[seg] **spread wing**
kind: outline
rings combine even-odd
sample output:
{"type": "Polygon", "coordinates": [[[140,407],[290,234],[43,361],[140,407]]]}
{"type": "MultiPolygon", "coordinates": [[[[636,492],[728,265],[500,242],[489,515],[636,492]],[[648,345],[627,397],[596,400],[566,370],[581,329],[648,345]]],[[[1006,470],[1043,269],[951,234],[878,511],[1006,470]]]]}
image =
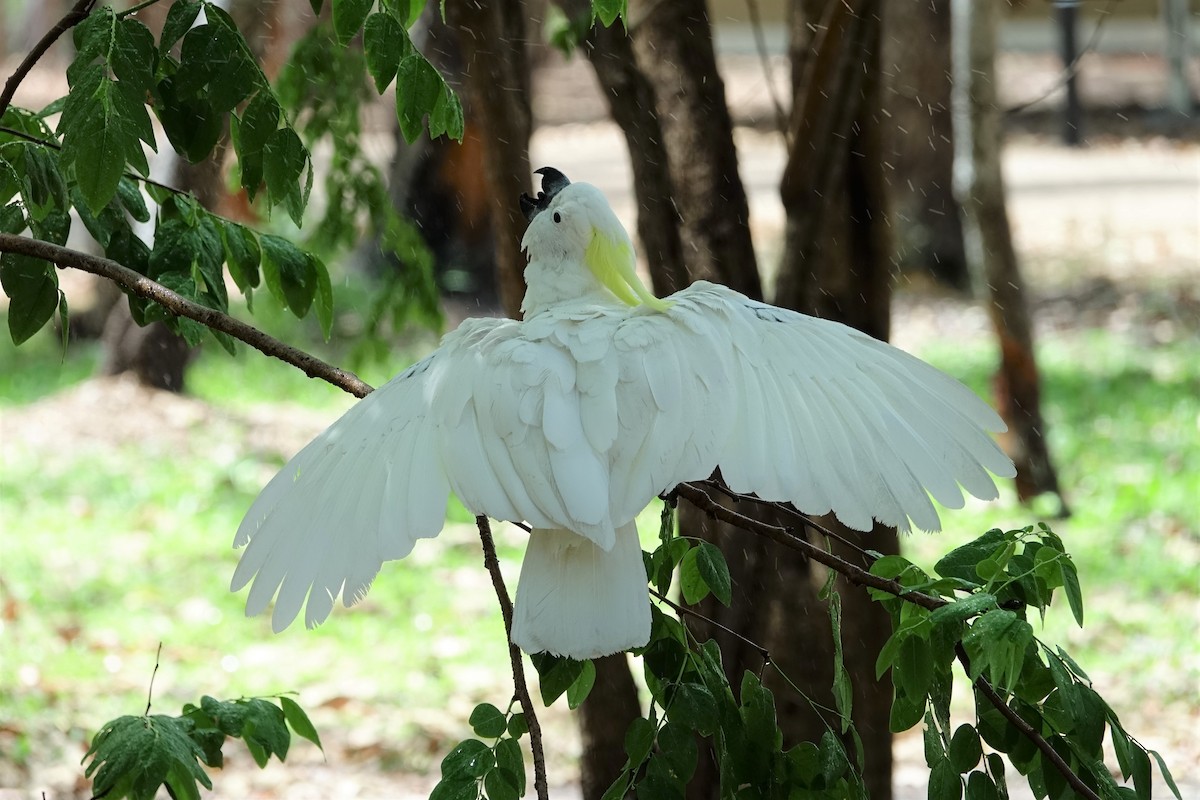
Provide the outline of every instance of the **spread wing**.
{"type": "Polygon", "coordinates": [[[576,389],[577,366],[562,344],[525,337],[522,327],[510,320],[465,321],[435,352],[362,400],[299,452],[265,487],[238,528],[234,546],[247,545],[230,585],[235,592],[253,581],[247,600],[247,614],[261,614],[275,597],[272,625],[277,632],[289,625],[303,606],[309,628],[326,619],[340,593],[347,607],[363,597],[384,561],[406,557],[418,539],[436,536],[442,530],[449,491],[453,490],[472,513],[550,528],[567,528],[587,537],[606,550],[613,546],[614,534],[607,507],[608,473],[585,433],[587,399],[576,389]]]}
{"type": "Polygon", "coordinates": [[[984,500],[998,496],[989,472],[1010,478],[1015,468],[988,434],[1006,428],[994,411],[959,382],[910,355],[848,327],[753,301],[725,287],[699,282],[669,298],[673,305],[665,314],[634,316],[623,325],[616,344],[622,351],[622,375],[630,378],[621,395],[622,420],[630,408],[630,428],[646,438],[634,455],[621,450],[614,464],[612,492],[615,509],[624,496],[632,506],[682,481],[707,477],[716,465],[731,488],[770,500],[789,501],[805,512],[819,514],[831,511],[852,529],[870,530],[873,518],[907,531],[910,520],[925,531],[941,527],[929,494],[948,508],[963,506],[962,488],[984,500]]]}
{"type": "Polygon", "coordinates": [[[431,374],[443,356],[435,352],[362,400],[294,456],[260,493],[240,525],[233,545],[246,545],[230,585],[235,592],[254,579],[247,601],[247,615],[260,614],[278,592],[272,619],[273,628],[279,632],[291,622],[307,599],[305,622],[311,628],[326,618],[340,592],[347,607],[364,596],[384,560],[406,557],[418,538],[437,536],[443,526],[449,488],[427,420],[431,374]]]}

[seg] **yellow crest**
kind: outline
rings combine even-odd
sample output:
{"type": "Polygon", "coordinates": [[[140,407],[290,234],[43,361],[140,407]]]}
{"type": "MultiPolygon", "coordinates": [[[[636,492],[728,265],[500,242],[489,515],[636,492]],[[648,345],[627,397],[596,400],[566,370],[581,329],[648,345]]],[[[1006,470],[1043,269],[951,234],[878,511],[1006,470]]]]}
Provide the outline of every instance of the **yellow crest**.
{"type": "Polygon", "coordinates": [[[598,280],[623,302],[632,307],[642,303],[658,311],[665,311],[671,304],[658,298],[649,291],[636,273],[634,256],[631,244],[626,237],[612,238],[593,225],[593,235],[584,255],[585,264],[598,280]]]}

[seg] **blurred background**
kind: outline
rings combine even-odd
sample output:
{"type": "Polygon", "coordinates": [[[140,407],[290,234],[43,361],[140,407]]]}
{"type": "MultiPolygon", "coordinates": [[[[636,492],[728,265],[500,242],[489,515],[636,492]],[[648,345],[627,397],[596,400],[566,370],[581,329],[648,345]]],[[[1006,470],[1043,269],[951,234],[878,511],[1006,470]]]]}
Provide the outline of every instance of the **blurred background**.
{"type": "MultiPolygon", "coordinates": [[[[73,312],[68,346],[48,329],[19,349],[0,343],[0,799],[89,797],[79,762],[98,726],[117,715],[142,713],[159,642],[163,643],[153,706],[167,714],[207,693],[223,698],[295,691],[321,732],[326,754],[298,741],[285,764],[259,771],[244,751],[232,750],[213,797],[420,797],[435,783],[438,761],[464,735],[471,707],[486,700],[504,708],[511,691],[502,627],[468,512],[457,507],[444,534],[383,571],[366,600],[315,630],[271,634],[267,620],[242,618],[243,598],[229,594],[233,532],[256,492],[289,456],[351,404],[351,398],[254,352],[189,347],[164,329],[136,327],[118,291],[69,270],[61,276],[73,312]]],[[[1089,607],[1082,631],[1057,607],[1037,635],[1068,648],[1132,732],[1165,756],[1186,796],[1200,796],[1200,643],[1200,233],[1200,61],[1196,54],[1200,5],[1172,0],[1038,2],[1000,4],[995,33],[993,141],[1037,379],[1039,460],[1022,487],[1004,486],[1001,502],[942,513],[946,533],[902,540],[904,553],[923,565],[986,529],[1049,521],[1076,560],[1089,607]]],[[[337,306],[334,337],[324,342],[313,320],[296,320],[261,292],[251,320],[265,330],[379,383],[431,348],[463,315],[504,312],[485,163],[488,131],[467,102],[467,141],[405,144],[395,131],[394,98],[387,94],[362,106],[356,143],[387,180],[389,199],[411,224],[402,248],[375,240],[328,248],[337,306]]],[[[1015,390],[997,370],[1006,328],[997,321],[995,275],[972,263],[970,226],[956,197],[950,2],[924,0],[890,5],[880,33],[880,113],[888,230],[884,327],[894,343],[945,369],[1002,407],[1015,390]]],[[[795,12],[779,0],[720,0],[708,12],[761,284],[785,295],[791,214],[779,189],[791,160],[795,12]]],[[[589,59],[548,45],[566,24],[533,7],[545,24],[530,32],[530,165],[551,165],[602,188],[633,233],[641,205],[628,148],[589,59]]],[[[280,214],[267,220],[232,187],[226,162],[177,162],[163,146],[153,168],[162,180],[191,191],[217,212],[284,235],[297,235],[280,214]]],[[[233,3],[231,10],[274,75],[314,22],[307,2],[233,3]]],[[[5,77],[70,4],[0,0],[0,39],[5,77]]],[[[579,796],[580,734],[564,709],[544,712],[555,797],[579,796]]],[[[70,41],[62,41],[29,74],[14,103],[38,110],[65,93],[70,41]]],[[[898,798],[925,796],[920,733],[908,732],[894,742],[893,791],[898,798]]],[[[445,35],[428,16],[419,23],[439,67],[470,95],[445,35]]],[[[521,531],[500,525],[497,538],[512,587],[524,546],[521,531]]],[[[332,145],[313,147],[319,171],[332,169],[332,145]]],[[[643,267],[655,277],[657,261],[642,237],[643,267]]],[[[653,14],[656,3],[633,4],[632,19],[653,14]]]]}

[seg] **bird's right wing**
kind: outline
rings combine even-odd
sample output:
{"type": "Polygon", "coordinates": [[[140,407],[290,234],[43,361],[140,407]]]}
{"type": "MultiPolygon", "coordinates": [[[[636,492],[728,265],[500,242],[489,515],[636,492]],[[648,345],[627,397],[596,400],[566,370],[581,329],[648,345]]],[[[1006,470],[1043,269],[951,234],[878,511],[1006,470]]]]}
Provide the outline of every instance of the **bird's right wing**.
{"type": "Polygon", "coordinates": [[[962,507],[962,488],[984,500],[998,495],[989,472],[1006,478],[1016,474],[1012,463],[989,434],[1006,430],[1000,416],[961,383],[911,355],[845,325],[753,301],[725,287],[698,284],[680,294],[695,293],[699,302],[723,322],[729,336],[737,397],[731,435],[718,456],[723,478],[734,491],[755,493],[764,499],[789,501],[808,513],[832,512],[851,529],[870,530],[873,519],[906,531],[911,521],[924,530],[939,530],[940,522],[929,495],[947,507],[962,507]]]}
{"type": "Polygon", "coordinates": [[[406,557],[418,538],[437,536],[443,526],[449,487],[427,419],[432,375],[444,355],[435,352],[366,397],[295,455],[261,492],[238,528],[234,547],[246,546],[230,584],[236,592],[254,579],[247,601],[247,615],[260,614],[277,594],[271,622],[276,633],[289,625],[306,601],[305,624],[311,628],[326,619],[339,593],[347,607],[363,597],[384,561],[406,557]]]}

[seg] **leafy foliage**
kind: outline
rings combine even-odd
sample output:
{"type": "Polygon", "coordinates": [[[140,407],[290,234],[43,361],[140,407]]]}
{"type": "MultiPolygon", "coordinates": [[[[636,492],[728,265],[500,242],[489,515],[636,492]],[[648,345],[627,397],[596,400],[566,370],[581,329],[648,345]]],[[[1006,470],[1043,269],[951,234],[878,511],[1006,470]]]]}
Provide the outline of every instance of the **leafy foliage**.
{"type": "MultiPolygon", "coordinates": [[[[72,31],[77,54],[67,71],[69,93],[37,112],[9,106],[0,119],[0,230],[57,244],[66,244],[73,210],[107,257],[152,279],[189,300],[226,313],[229,306],[224,277],[227,273],[252,308],[253,290],[263,284],[282,305],[302,317],[314,309],[326,337],[332,327],[332,289],[323,259],[354,246],[366,231],[394,250],[404,266],[375,308],[373,331],[386,319],[439,319],[430,259],[414,230],[393,209],[383,178],[361,153],[358,124],[368,70],[380,94],[400,75],[396,93],[397,118],[410,142],[428,126],[431,135],[463,136],[462,106],[451,88],[413,46],[408,32],[424,3],[381,2],[342,0],[333,3],[332,21],[307,35],[274,89],[230,14],[209,0],[177,0],[170,6],[158,42],[133,10],[96,7],[72,31]],[[204,209],[194,198],[151,181],[145,147],[156,148],[151,113],[158,119],[172,148],[193,164],[212,157],[228,128],[242,191],[266,213],[280,207],[297,227],[304,223],[314,181],[312,148],[324,138],[333,143],[334,159],[326,177],[327,208],[304,247],[258,233],[204,209]],[[134,223],[153,223],[153,237],[143,240],[134,223]],[[45,121],[59,114],[53,130],[45,121]],[[353,42],[364,31],[362,47],[353,42]]],[[[20,345],[59,312],[65,329],[67,305],[52,264],[7,252],[0,259],[0,282],[10,299],[9,334],[20,345]]],[[[193,345],[200,341],[204,329],[131,296],[136,322],[164,321],[193,345]]],[[[214,334],[225,349],[234,348],[231,338],[214,334]]]]}
{"type": "Polygon", "coordinates": [[[219,768],[223,766],[223,745],[228,738],[241,739],[258,765],[264,767],[272,754],[284,762],[293,732],[321,747],[317,732],[301,707],[289,698],[279,697],[279,706],[264,697],[222,701],[205,695],[198,706],[186,703],[180,716],[153,715],[123,716],[104,725],[94,738],[83,761],[90,761],[84,774],[93,780],[93,795],[134,800],[152,800],[162,785],[176,798],[200,798],[198,786],[212,790],[212,783],[203,767],[219,768]]]}

